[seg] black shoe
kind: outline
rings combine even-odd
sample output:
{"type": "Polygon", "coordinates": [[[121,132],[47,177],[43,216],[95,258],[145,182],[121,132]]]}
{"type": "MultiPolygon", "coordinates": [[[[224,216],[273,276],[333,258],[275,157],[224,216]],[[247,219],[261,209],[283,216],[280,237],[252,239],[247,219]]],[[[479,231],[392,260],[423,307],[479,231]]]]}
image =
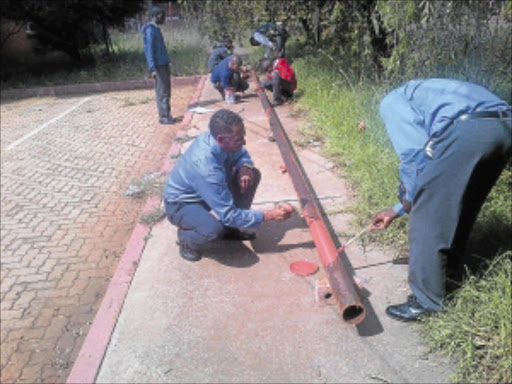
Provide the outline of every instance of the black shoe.
{"type": "Polygon", "coordinates": [[[279,106],[283,104],[284,104],[284,100],[280,99],[278,99],[274,101],[271,105],[274,107],[279,106]]]}
{"type": "Polygon", "coordinates": [[[201,258],[199,251],[191,249],[190,249],[188,245],[184,243],[181,239],[180,232],[180,230],[177,231],[178,239],[177,244],[179,245],[180,255],[185,259],[192,262],[199,261],[201,258]]]}
{"type": "Polygon", "coordinates": [[[199,261],[201,258],[199,251],[190,249],[189,247],[183,244],[179,244],[180,251],[180,255],[185,259],[192,262],[199,261]]]}
{"type": "Polygon", "coordinates": [[[413,295],[409,295],[406,303],[395,305],[387,306],[386,311],[387,315],[394,319],[399,321],[406,322],[416,321],[423,317],[428,315],[432,313],[433,311],[424,307],[418,303],[416,297],[413,295]]]}
{"type": "Polygon", "coordinates": [[[224,235],[223,238],[224,240],[233,241],[249,241],[254,240],[256,239],[256,235],[255,233],[243,232],[237,229],[228,229],[224,235]]]}
{"type": "Polygon", "coordinates": [[[162,119],[161,117],[159,121],[161,125],[162,124],[171,125],[175,123],[175,120],[171,117],[163,117],[162,119]]]}

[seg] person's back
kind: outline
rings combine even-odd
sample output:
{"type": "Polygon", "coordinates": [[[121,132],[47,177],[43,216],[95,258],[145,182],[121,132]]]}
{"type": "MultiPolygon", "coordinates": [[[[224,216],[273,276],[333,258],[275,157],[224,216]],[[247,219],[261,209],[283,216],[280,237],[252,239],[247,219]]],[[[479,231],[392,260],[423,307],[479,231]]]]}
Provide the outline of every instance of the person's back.
{"type": "Polygon", "coordinates": [[[226,42],[218,42],[215,46],[212,52],[209,57],[208,62],[208,69],[210,73],[211,73],[216,65],[224,59],[231,55],[231,51],[233,47],[231,39],[226,39],[226,42]]]}
{"type": "Polygon", "coordinates": [[[224,89],[229,87],[229,78],[234,72],[230,69],[229,64],[232,58],[230,55],[229,57],[225,58],[218,63],[214,68],[212,72],[211,79],[212,83],[216,83],[220,82],[224,89]]]}
{"type": "Polygon", "coordinates": [[[290,89],[293,93],[297,86],[297,82],[294,70],[293,69],[285,58],[280,58],[276,60],[274,66],[274,70],[277,71],[282,79],[288,81],[290,84],[290,89]]]}

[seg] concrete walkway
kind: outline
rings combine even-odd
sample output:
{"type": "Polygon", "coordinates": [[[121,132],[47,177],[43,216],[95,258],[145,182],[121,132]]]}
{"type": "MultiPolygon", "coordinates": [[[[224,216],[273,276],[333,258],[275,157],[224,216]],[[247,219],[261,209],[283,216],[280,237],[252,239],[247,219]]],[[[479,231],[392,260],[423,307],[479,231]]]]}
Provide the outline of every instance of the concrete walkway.
{"type": "MultiPolygon", "coordinates": [[[[97,318],[67,382],[128,383],[220,382],[275,383],[363,383],[430,383],[445,382],[452,368],[443,358],[427,354],[414,326],[390,320],[384,313],[386,305],[403,301],[407,294],[407,266],[391,264],[392,254],[378,249],[362,249],[356,242],[346,249],[346,262],[363,285],[362,294],[367,316],[359,326],[345,324],[336,305],[319,305],[315,300],[315,283],[325,275],[306,224],[298,212],[289,221],[282,223],[263,223],[254,242],[238,243],[220,241],[213,244],[200,262],[190,263],[181,258],[176,243],[176,229],[166,220],[158,222],[151,229],[132,280],[124,283],[129,288],[118,319],[97,318]],[[304,259],[317,263],[321,269],[314,275],[302,277],[290,273],[290,262],[304,259]],[[94,348],[96,337],[104,332],[110,339],[107,348],[94,348]],[[117,321],[111,335],[112,321],[117,321]]],[[[264,209],[286,200],[300,210],[290,178],[280,170],[282,159],[276,144],[267,140],[268,124],[260,102],[251,89],[238,104],[224,104],[207,80],[200,96],[199,106],[214,110],[229,108],[244,117],[247,133],[247,147],[263,176],[253,205],[253,209],[264,209]]],[[[351,191],[330,162],[314,146],[296,150],[331,224],[343,243],[358,230],[350,226],[351,216],[343,212],[351,203],[351,191]]],[[[292,138],[297,137],[296,130],[301,121],[292,115],[290,105],[277,107],[282,124],[292,138]]],[[[191,136],[206,128],[212,112],[193,115],[190,125],[184,127],[191,136]]]]}

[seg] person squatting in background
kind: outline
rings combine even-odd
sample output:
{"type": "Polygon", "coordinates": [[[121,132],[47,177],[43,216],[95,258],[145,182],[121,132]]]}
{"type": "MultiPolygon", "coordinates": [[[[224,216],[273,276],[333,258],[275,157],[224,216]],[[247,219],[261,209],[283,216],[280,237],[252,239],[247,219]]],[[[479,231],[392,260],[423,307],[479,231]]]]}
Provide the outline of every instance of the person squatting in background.
{"type": "Polygon", "coordinates": [[[278,58],[273,62],[264,59],[260,65],[262,71],[265,75],[265,77],[261,83],[262,87],[273,92],[273,106],[278,106],[282,104],[286,101],[293,98],[293,94],[297,87],[297,82],[294,70],[289,64],[286,58],[278,58]]]}
{"type": "Polygon", "coordinates": [[[214,87],[221,94],[222,98],[229,102],[234,102],[236,92],[244,92],[249,88],[249,84],[242,76],[240,72],[242,64],[242,60],[240,56],[234,55],[224,59],[215,66],[211,75],[211,81],[214,87]]]}
{"type": "Polygon", "coordinates": [[[207,63],[209,72],[211,73],[216,65],[224,59],[232,55],[233,49],[233,43],[230,38],[226,38],[223,42],[219,42],[215,45],[213,50],[210,55],[207,63]]]}

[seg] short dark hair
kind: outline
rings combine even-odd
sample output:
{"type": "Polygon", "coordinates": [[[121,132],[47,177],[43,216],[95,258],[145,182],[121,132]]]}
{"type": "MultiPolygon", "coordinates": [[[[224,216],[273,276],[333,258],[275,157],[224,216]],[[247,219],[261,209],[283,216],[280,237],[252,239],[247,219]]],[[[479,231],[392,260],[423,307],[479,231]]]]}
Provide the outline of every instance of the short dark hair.
{"type": "Polygon", "coordinates": [[[231,58],[232,56],[231,62],[233,62],[233,64],[236,64],[241,66],[243,64],[243,60],[242,60],[241,56],[237,55],[232,55],[231,58]]]}
{"type": "Polygon", "coordinates": [[[233,134],[233,127],[236,126],[240,127],[244,127],[243,119],[236,113],[230,110],[226,109],[221,109],[214,113],[210,120],[209,124],[209,128],[210,132],[215,139],[220,135],[229,135],[233,134]]]}
{"type": "Polygon", "coordinates": [[[150,16],[153,17],[160,13],[165,13],[163,9],[157,6],[153,6],[150,11],[150,16]]]}

